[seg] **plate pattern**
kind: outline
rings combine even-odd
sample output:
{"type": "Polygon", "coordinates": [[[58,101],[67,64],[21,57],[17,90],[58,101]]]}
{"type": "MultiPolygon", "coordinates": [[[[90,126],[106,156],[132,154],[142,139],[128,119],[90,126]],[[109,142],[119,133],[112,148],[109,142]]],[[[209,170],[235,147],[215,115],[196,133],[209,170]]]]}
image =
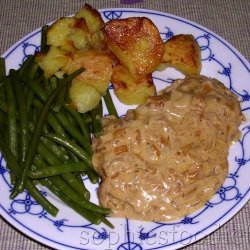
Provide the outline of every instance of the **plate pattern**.
{"type": "MultiPolygon", "coordinates": [[[[18,224],[21,229],[25,228],[27,234],[52,247],[63,249],[101,249],[108,248],[120,250],[165,249],[169,249],[181,247],[196,241],[216,229],[233,216],[248,200],[250,187],[246,180],[250,165],[250,155],[247,151],[250,143],[250,125],[246,123],[241,127],[242,135],[241,139],[234,145],[231,153],[229,174],[222,186],[210,201],[208,201],[202,209],[177,221],[168,223],[152,222],[141,222],[125,219],[110,219],[118,229],[112,230],[102,225],[96,226],[83,221],[83,223],[76,222],[68,215],[61,213],[55,218],[51,216],[25,191],[13,200],[8,200],[8,196],[12,190],[9,177],[9,172],[6,168],[4,159],[0,155],[0,184],[5,187],[5,198],[9,201],[4,203],[0,200],[0,205],[3,215],[6,219],[10,218],[16,222],[11,224],[18,224]],[[27,227],[21,218],[25,216],[47,226],[49,231],[53,231],[54,235],[42,232],[31,226],[27,227]],[[62,239],[71,231],[78,233],[78,242],[73,242],[62,239]]],[[[224,84],[239,97],[242,107],[242,111],[247,114],[250,109],[250,95],[246,85],[236,85],[235,76],[235,59],[243,69],[246,79],[250,81],[249,66],[225,41],[206,29],[184,19],[157,12],[133,10],[105,10],[101,13],[106,21],[136,15],[162,19],[167,26],[163,25],[158,29],[164,42],[180,31],[175,31],[176,22],[195,28],[195,37],[201,49],[202,64],[214,67],[216,77],[223,80],[224,84]],[[221,44],[230,51],[235,55],[227,58],[221,56],[220,51],[216,50],[214,44],[221,44]]],[[[39,51],[40,30],[37,30],[23,40],[5,54],[6,61],[13,55],[18,55],[18,61],[15,61],[14,67],[18,67],[29,55],[39,51]]],[[[166,79],[164,73],[154,74],[155,83],[164,86],[171,84],[180,75],[171,72],[166,79]]],[[[42,194],[50,198],[51,194],[41,187],[42,194]]],[[[93,191],[97,191],[97,185],[93,191]]],[[[12,62],[9,67],[13,66],[12,62]]]]}

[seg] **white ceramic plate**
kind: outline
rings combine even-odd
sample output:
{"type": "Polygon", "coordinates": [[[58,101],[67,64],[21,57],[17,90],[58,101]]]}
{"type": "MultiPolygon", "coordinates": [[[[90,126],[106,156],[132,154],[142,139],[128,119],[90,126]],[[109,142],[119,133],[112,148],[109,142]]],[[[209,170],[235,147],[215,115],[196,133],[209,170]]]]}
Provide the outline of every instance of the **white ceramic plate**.
{"type": "MultiPolygon", "coordinates": [[[[186,217],[171,223],[157,223],[122,219],[109,219],[115,225],[115,229],[111,229],[104,225],[97,226],[90,224],[61,202],[45,189],[41,188],[44,194],[61,210],[56,218],[46,213],[41,206],[37,204],[26,191],[13,200],[9,199],[11,188],[9,177],[9,173],[5,168],[4,158],[0,157],[0,185],[1,189],[0,204],[1,215],[15,227],[32,238],[56,249],[113,249],[122,250],[131,249],[135,250],[148,249],[175,249],[192,243],[204,237],[218,228],[226,222],[242,208],[249,199],[250,195],[250,121],[250,65],[237,50],[220,37],[209,30],[197,24],[179,17],[164,13],[140,9],[107,9],[101,11],[104,21],[135,16],[145,16],[151,19],[157,26],[163,39],[166,40],[172,36],[180,33],[193,34],[202,49],[202,74],[218,79],[239,96],[242,108],[247,120],[241,127],[242,133],[242,139],[230,148],[229,159],[229,174],[222,187],[202,209],[186,217]]],[[[18,68],[25,58],[39,49],[40,37],[40,28],[19,41],[3,55],[7,64],[7,69],[18,68]]],[[[153,75],[158,89],[170,85],[173,79],[184,76],[171,68],[162,72],[158,72],[153,75]]],[[[97,187],[84,180],[92,193],[92,200],[97,203],[96,191],[97,187]]],[[[119,103],[117,99],[113,96],[120,115],[124,114],[128,107],[119,103]]]]}

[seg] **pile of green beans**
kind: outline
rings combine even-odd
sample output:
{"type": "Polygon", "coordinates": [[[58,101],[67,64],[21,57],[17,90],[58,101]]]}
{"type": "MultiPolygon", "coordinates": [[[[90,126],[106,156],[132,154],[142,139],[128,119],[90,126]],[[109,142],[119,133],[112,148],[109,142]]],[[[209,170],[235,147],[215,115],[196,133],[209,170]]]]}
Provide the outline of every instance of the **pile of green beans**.
{"type": "MultiPolygon", "coordinates": [[[[70,99],[68,95],[68,88],[72,80],[84,70],[80,69],[62,79],[58,79],[54,76],[49,79],[45,79],[41,70],[35,60],[35,56],[28,56],[24,62],[18,70],[11,69],[8,76],[5,75],[5,63],[3,58],[0,59],[0,150],[4,157],[10,172],[13,188],[10,198],[14,198],[25,189],[30,193],[37,202],[49,213],[55,217],[59,210],[41,194],[35,184],[39,183],[45,186],[66,204],[90,222],[96,224],[103,222],[110,227],[114,227],[106,218],[110,210],[97,205],[90,201],[90,193],[86,188],[82,180],[82,175],[87,175],[92,183],[98,183],[99,177],[92,165],[92,153],[91,140],[92,136],[100,136],[102,128],[100,119],[102,115],[102,102],[94,109],[84,114],[80,114],[70,106],[70,99]]],[[[110,113],[117,116],[109,92],[104,100],[109,106],[110,113]]],[[[45,52],[44,38],[43,36],[41,49],[45,52]]]]}

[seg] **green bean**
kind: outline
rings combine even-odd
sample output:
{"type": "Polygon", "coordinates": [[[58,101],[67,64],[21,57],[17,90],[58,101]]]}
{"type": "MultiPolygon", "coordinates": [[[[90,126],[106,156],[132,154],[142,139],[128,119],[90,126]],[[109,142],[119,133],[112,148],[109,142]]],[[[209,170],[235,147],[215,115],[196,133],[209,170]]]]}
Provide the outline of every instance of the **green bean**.
{"type": "MultiPolygon", "coordinates": [[[[58,176],[53,176],[55,177],[50,177],[53,181],[65,194],[66,195],[76,202],[79,205],[91,211],[92,211],[103,214],[107,214],[111,211],[109,209],[105,208],[103,208],[85,199],[78,193],[60,177],[58,176]]],[[[48,156],[49,152],[45,153],[45,152],[40,150],[38,146],[38,153],[48,160],[48,156]]],[[[60,162],[59,164],[57,160],[54,165],[57,165],[62,163],[60,162]]],[[[39,167],[37,164],[37,162],[34,162],[35,165],[39,167]]],[[[51,157],[50,160],[52,159],[51,157]]]]}
{"type": "Polygon", "coordinates": [[[47,138],[63,146],[71,151],[85,162],[91,169],[87,171],[88,176],[91,182],[94,184],[98,183],[99,178],[98,174],[94,171],[92,163],[91,158],[84,150],[73,141],[56,134],[49,134],[51,133],[43,135],[47,138]]]}
{"type": "Polygon", "coordinates": [[[24,83],[28,85],[34,92],[39,99],[44,103],[47,101],[49,95],[47,93],[39,84],[40,83],[39,80],[35,79],[37,80],[30,81],[32,80],[26,80],[24,83]]]}
{"type": "Polygon", "coordinates": [[[87,113],[83,113],[81,114],[84,122],[85,124],[89,124],[92,123],[92,119],[89,113],[90,112],[85,112],[87,113]]]}
{"type": "Polygon", "coordinates": [[[4,83],[6,95],[8,110],[8,130],[9,146],[14,156],[18,159],[18,127],[17,123],[16,104],[16,99],[14,94],[13,85],[11,79],[8,77],[4,79],[4,83]]]}
{"type": "MultiPolygon", "coordinates": [[[[25,185],[25,187],[30,194],[46,211],[53,216],[56,216],[58,212],[58,209],[45,198],[30,179],[27,179],[27,181],[25,185]]],[[[0,130],[0,149],[9,168],[10,168],[10,172],[13,172],[17,178],[20,175],[21,171],[18,167],[18,164],[15,158],[10,149],[6,144],[2,133],[0,130]]]]}
{"type": "MultiPolygon", "coordinates": [[[[37,109],[33,108],[31,113],[30,116],[31,114],[30,120],[33,124],[36,124],[38,119],[39,113],[40,113],[37,109]]],[[[35,125],[34,126],[32,131],[34,131],[34,129],[35,125]]]]}
{"type": "Polygon", "coordinates": [[[13,83],[14,88],[16,96],[18,110],[19,112],[19,138],[20,144],[19,144],[20,151],[19,160],[22,167],[26,159],[29,146],[29,131],[28,126],[29,128],[28,119],[27,108],[23,88],[17,74],[15,70],[10,70],[10,77],[13,83]]]}
{"type": "Polygon", "coordinates": [[[62,164],[62,163],[49,149],[44,142],[38,144],[37,152],[44,158],[47,163],[51,165],[55,165],[62,164]]]}
{"type": "Polygon", "coordinates": [[[99,215],[102,222],[108,226],[109,227],[113,229],[114,229],[114,228],[113,224],[108,221],[104,216],[101,216],[99,215]]]}
{"type": "Polygon", "coordinates": [[[48,122],[45,122],[43,129],[43,133],[48,133],[52,132],[50,125],[49,126],[48,122]]]}
{"type": "Polygon", "coordinates": [[[103,97],[109,113],[110,115],[114,115],[114,116],[118,117],[118,113],[117,113],[116,109],[112,100],[112,98],[110,94],[109,90],[108,88],[104,96],[103,97]]]}
{"type": "Polygon", "coordinates": [[[90,141],[90,134],[88,130],[86,125],[85,125],[84,121],[79,113],[68,105],[64,105],[65,110],[70,113],[77,123],[80,128],[82,133],[85,137],[87,141],[90,141]]]}
{"type": "MultiPolygon", "coordinates": [[[[92,154],[92,149],[88,142],[86,142],[86,141],[82,135],[75,129],[62,112],[56,112],[58,113],[54,113],[57,119],[62,125],[69,134],[84,147],[89,154],[92,154]]],[[[39,98],[41,101],[45,102],[47,98],[47,93],[36,83],[34,84],[27,82],[28,84],[36,94],[39,98]]],[[[59,83],[60,85],[60,80],[59,83]]]]}
{"type": "MultiPolygon", "coordinates": [[[[44,159],[41,155],[36,155],[34,161],[35,167],[33,164],[32,169],[32,171],[47,171],[48,167],[49,168],[53,169],[53,166],[51,166],[49,167],[46,163],[44,159]]],[[[79,180],[78,178],[78,182],[81,183],[82,187],[79,189],[82,190],[82,194],[81,194],[84,199],[89,200],[90,198],[90,193],[86,188],[83,182],[82,178],[79,180]]],[[[53,179],[54,182],[56,180],[60,182],[60,180],[63,181],[60,176],[59,179],[57,175],[56,179],[53,179]]],[[[53,176],[51,176],[50,179],[53,178],[53,176]]]]}
{"type": "Polygon", "coordinates": [[[0,99],[0,108],[3,112],[7,113],[8,111],[8,109],[6,101],[1,98],[0,99]]]}
{"type": "Polygon", "coordinates": [[[34,96],[34,92],[30,89],[28,88],[26,95],[27,102],[26,100],[27,103],[26,104],[27,113],[29,114],[31,109],[32,104],[34,96]]]}
{"type": "Polygon", "coordinates": [[[48,96],[52,91],[52,88],[51,87],[48,79],[45,79],[43,85],[44,89],[48,96]]]}
{"type": "MultiPolygon", "coordinates": [[[[61,112],[56,112],[58,113],[54,113],[54,114],[58,120],[69,134],[84,147],[89,154],[92,154],[92,149],[88,142],[87,142],[78,130],[75,129],[66,118],[64,114],[61,112]]],[[[42,102],[44,102],[47,100],[48,96],[45,90],[39,86],[38,82],[34,81],[33,82],[29,81],[24,82],[31,88],[42,102]]],[[[61,85],[60,80],[58,85],[61,85]]]]}
{"type": "Polygon", "coordinates": [[[5,90],[4,86],[4,82],[2,82],[4,81],[0,82],[0,98],[5,101],[6,99],[5,90]]]}
{"type": "MultiPolygon", "coordinates": [[[[78,181],[78,180],[73,174],[69,173],[65,174],[62,174],[62,177],[70,187],[71,187],[77,192],[85,198],[85,196],[87,200],[89,197],[89,193],[86,189],[86,188],[82,186],[82,183],[78,181]]],[[[51,165],[60,165],[63,163],[54,155],[48,149],[45,145],[41,144],[39,144],[38,147],[38,153],[51,165]]]]}
{"type": "MultiPolygon", "coordinates": [[[[42,136],[40,138],[40,142],[50,151],[49,154],[50,155],[52,155],[53,159],[60,159],[64,162],[68,162],[70,159],[68,154],[69,152],[63,147],[58,145],[54,142],[42,136]]],[[[33,132],[35,127],[33,122],[30,121],[29,123],[30,131],[33,132]]],[[[48,133],[50,131],[45,131],[46,125],[48,125],[48,123],[45,123],[45,125],[43,131],[48,133]]],[[[39,146],[41,145],[38,145],[38,149],[39,151],[39,146]]]]}
{"type": "Polygon", "coordinates": [[[90,112],[92,119],[92,126],[94,133],[95,137],[99,138],[102,132],[102,126],[101,119],[103,115],[102,101],[100,101],[98,105],[93,109],[90,112]]]}
{"type": "Polygon", "coordinates": [[[57,112],[59,113],[54,113],[56,117],[66,130],[72,137],[73,138],[81,144],[88,153],[88,154],[92,154],[92,149],[90,145],[82,135],[75,127],[71,125],[71,123],[67,120],[62,112],[57,112]]]}
{"type": "MultiPolygon", "coordinates": [[[[68,152],[70,157],[70,158],[72,162],[76,163],[80,163],[81,161],[75,154],[70,151],[68,152]]],[[[83,176],[87,174],[84,172],[79,172],[74,173],[74,174],[78,180],[82,183],[83,186],[84,184],[84,188],[85,187],[82,177],[83,176]]]]}
{"type": "MultiPolygon", "coordinates": [[[[33,172],[40,171],[47,171],[48,168],[53,171],[53,166],[48,167],[48,166],[44,160],[44,158],[40,155],[36,155],[34,161],[35,166],[32,166],[32,172],[30,171],[29,173],[33,174],[33,172]]],[[[86,188],[83,182],[82,178],[79,180],[78,178],[78,182],[81,183],[82,186],[80,190],[81,190],[81,193],[84,199],[89,200],[90,198],[90,193],[86,188]]],[[[64,167],[64,165],[60,165],[63,167],[64,167]]],[[[58,179],[60,179],[59,177],[58,179]]]]}
{"type": "Polygon", "coordinates": [[[80,160],[74,153],[69,150],[68,152],[70,159],[71,162],[80,162],[80,160]]]}
{"type": "MultiPolygon", "coordinates": [[[[73,172],[74,176],[81,182],[84,183],[82,176],[82,172],[84,176],[84,172],[80,171],[78,172],[73,172]]],[[[79,162],[78,161],[78,163],[79,163],[79,162]]]]}
{"type": "Polygon", "coordinates": [[[51,88],[51,90],[57,89],[56,88],[58,85],[58,78],[56,76],[52,76],[49,80],[49,84],[51,88]]]}
{"type": "Polygon", "coordinates": [[[29,72],[28,70],[28,76],[30,79],[34,79],[38,77],[39,75],[39,71],[40,69],[38,64],[37,63],[33,63],[29,69],[28,68],[29,72]]]}
{"type": "Polygon", "coordinates": [[[27,78],[27,72],[30,68],[34,62],[34,57],[33,55],[29,55],[23,63],[19,70],[18,70],[20,78],[23,80],[26,80],[27,78]]]}
{"type": "Polygon", "coordinates": [[[36,166],[32,165],[32,170],[37,171],[35,170],[40,169],[47,168],[48,166],[44,159],[40,154],[36,154],[34,160],[34,162],[33,162],[35,165],[36,166]],[[37,166],[38,164],[39,168],[37,166]]]}
{"type": "Polygon", "coordinates": [[[84,171],[88,170],[90,168],[83,162],[79,162],[77,163],[66,163],[58,165],[50,166],[50,167],[34,171],[29,171],[29,177],[33,179],[37,179],[49,177],[57,175],[61,175],[61,174],[77,172],[84,171]]]}
{"type": "Polygon", "coordinates": [[[21,192],[23,191],[26,179],[27,179],[27,174],[32,164],[33,158],[36,152],[43,126],[46,121],[52,103],[57,95],[64,86],[69,83],[72,79],[84,71],[80,69],[70,75],[64,78],[58,86],[51,94],[45,104],[42,110],[34,131],[27,157],[24,165],[22,173],[19,180],[17,182],[12,193],[11,198],[13,198],[21,192]]]}
{"type": "Polygon", "coordinates": [[[80,133],[82,132],[79,130],[79,126],[77,124],[75,120],[69,112],[67,112],[64,108],[62,111],[63,114],[67,120],[71,125],[76,130],[80,133]]]}
{"type": "MultiPolygon", "coordinates": [[[[47,118],[48,122],[55,132],[56,133],[61,135],[65,137],[67,136],[67,135],[64,129],[53,114],[51,113],[53,112],[49,112],[47,118]]],[[[41,110],[43,106],[43,105],[36,97],[35,99],[34,97],[33,102],[34,107],[35,107],[39,110],[41,110]]]]}
{"type": "Polygon", "coordinates": [[[40,180],[40,183],[45,186],[58,197],[66,204],[74,210],[83,217],[92,223],[97,225],[101,223],[102,220],[100,215],[95,214],[80,206],[75,202],[68,197],[62,190],[49,179],[45,178],[47,179],[44,179],[40,180]]]}
{"type": "MultiPolygon", "coordinates": [[[[71,75],[63,79],[58,81],[57,86],[52,93],[50,88],[47,93],[44,88],[46,83],[41,74],[38,64],[34,63],[34,56],[29,56],[18,71],[17,77],[14,70],[10,70],[11,81],[12,85],[18,81],[17,86],[13,85],[17,98],[18,115],[15,119],[20,122],[20,135],[21,137],[23,125],[22,116],[24,109],[21,108],[20,104],[25,103],[26,114],[25,118],[29,118],[28,114],[33,114],[33,118],[36,122],[30,143],[30,147],[26,153],[21,155],[20,160],[25,163],[23,168],[19,168],[16,159],[11,152],[3,152],[4,157],[13,159],[6,162],[10,168],[10,172],[13,172],[17,178],[13,191],[10,198],[13,198],[26,187],[28,191],[32,188],[35,189],[29,193],[50,213],[54,215],[57,213],[58,209],[51,204],[38,190],[29,176],[33,178],[38,178],[41,183],[45,182],[48,188],[57,195],[60,199],[71,207],[77,212],[91,222],[97,224],[103,222],[112,227],[111,223],[102,215],[108,214],[110,210],[96,205],[88,201],[90,194],[83,184],[80,172],[92,174],[94,182],[98,182],[98,177],[94,170],[89,168],[93,166],[91,160],[92,149],[90,143],[90,133],[87,127],[91,121],[89,114],[84,119],[74,110],[64,104],[66,102],[65,93],[67,91],[65,79],[69,80],[82,72],[80,69],[75,76],[71,75]],[[59,132],[60,138],[71,136],[74,144],[72,150],[72,143],[65,148],[60,143],[56,142],[47,137],[41,137],[43,131],[50,135],[51,131],[59,132]],[[19,89],[22,85],[18,77],[24,82],[27,89],[19,89]],[[73,117],[72,124],[65,119],[68,116],[73,117]],[[65,153],[67,149],[71,148],[68,152],[68,156],[63,156],[63,149],[65,153]],[[61,126],[56,129],[51,120],[61,126]],[[34,98],[34,93],[44,104],[34,98]],[[41,152],[41,147],[45,147],[47,151],[41,152]],[[44,159],[52,166],[47,166],[44,159]],[[40,160],[39,167],[35,166],[40,160]],[[85,150],[81,148],[78,144],[82,145],[85,150]],[[73,127],[73,120],[76,125],[73,127]],[[18,93],[22,93],[21,98],[18,93]],[[52,109],[52,103],[54,103],[54,107],[52,109]],[[51,121],[46,122],[46,118],[51,121]],[[66,163],[62,165],[62,160],[66,163]],[[39,110],[40,116],[37,116],[39,110]],[[55,151],[55,155],[51,154],[55,151]],[[56,101],[55,96],[58,96],[56,101]],[[83,159],[80,163],[80,159],[83,159]],[[50,176],[48,180],[47,176],[50,176]]],[[[1,131],[7,124],[4,118],[5,114],[0,110],[0,123],[3,119],[3,124],[0,124],[1,131]]],[[[4,94],[0,104],[3,103],[3,108],[5,112],[9,110],[4,94]]],[[[44,40],[41,50],[46,50],[46,40],[44,40]]],[[[0,137],[1,143],[5,140],[0,137]]],[[[28,119],[24,120],[29,124],[28,119]]],[[[42,36],[42,40],[47,38],[42,36]]],[[[30,126],[26,125],[26,130],[30,126]]],[[[0,144],[0,149],[4,146],[0,144]]],[[[53,88],[55,84],[52,82],[53,88]]]]}
{"type": "Polygon", "coordinates": [[[41,135],[40,140],[53,154],[63,162],[65,163],[69,161],[69,157],[68,153],[66,149],[58,145],[52,141],[42,136],[41,135]]]}
{"type": "Polygon", "coordinates": [[[44,134],[44,138],[45,137],[63,146],[71,151],[80,158],[84,161],[85,161],[88,166],[92,168],[93,168],[91,158],[85,150],[83,149],[73,141],[69,139],[63,137],[57,134],[53,134],[49,133],[50,134],[44,134]]]}
{"type": "Polygon", "coordinates": [[[45,53],[47,51],[48,47],[46,43],[47,41],[47,32],[49,28],[49,27],[50,26],[46,25],[42,27],[41,32],[41,47],[40,51],[43,53],[45,53]]]}
{"type": "Polygon", "coordinates": [[[84,199],[77,193],[70,189],[68,185],[64,186],[65,185],[61,185],[60,187],[63,192],[75,202],[79,205],[91,211],[103,214],[105,214],[105,215],[110,213],[110,210],[105,208],[103,208],[89,201],[84,199]]]}
{"type": "MultiPolygon", "coordinates": [[[[52,92],[52,88],[50,87],[48,94],[45,89],[43,89],[40,85],[40,79],[36,79],[30,80],[32,79],[26,79],[28,78],[24,76],[20,78],[24,81],[24,83],[28,85],[31,90],[33,90],[33,91],[40,100],[41,101],[44,103],[46,102],[49,96],[52,92]]],[[[49,86],[49,84],[48,80],[43,79],[44,83],[44,87],[47,87],[47,83],[49,86]]],[[[62,78],[61,82],[63,80],[62,78]]],[[[32,63],[31,61],[30,63],[32,63]]],[[[50,79],[51,81],[51,78],[50,79]]]]}
{"type": "Polygon", "coordinates": [[[90,192],[88,191],[83,183],[83,180],[79,180],[73,173],[62,173],[62,177],[75,191],[85,200],[89,201],[90,197],[90,192]]]}
{"type": "Polygon", "coordinates": [[[7,117],[7,112],[5,112],[1,111],[1,108],[0,111],[0,130],[1,130],[5,131],[6,129],[5,128],[7,124],[6,125],[7,117]]]}
{"type": "Polygon", "coordinates": [[[2,81],[6,76],[6,69],[5,62],[4,58],[0,57],[0,82],[2,82],[2,81]]]}
{"type": "Polygon", "coordinates": [[[91,183],[96,184],[99,182],[99,177],[97,173],[91,169],[87,171],[87,174],[91,182],[91,183]]]}
{"type": "MultiPolygon", "coordinates": [[[[61,109],[64,103],[66,98],[67,88],[68,87],[66,87],[62,89],[59,94],[55,104],[54,109],[55,112],[59,112],[61,109]]],[[[56,76],[52,76],[49,81],[50,81],[50,85],[53,90],[57,85],[58,83],[58,78],[56,76]]]]}
{"type": "Polygon", "coordinates": [[[64,87],[60,92],[57,99],[55,104],[54,109],[55,112],[59,112],[62,108],[65,101],[66,93],[68,91],[67,87],[64,87]]]}

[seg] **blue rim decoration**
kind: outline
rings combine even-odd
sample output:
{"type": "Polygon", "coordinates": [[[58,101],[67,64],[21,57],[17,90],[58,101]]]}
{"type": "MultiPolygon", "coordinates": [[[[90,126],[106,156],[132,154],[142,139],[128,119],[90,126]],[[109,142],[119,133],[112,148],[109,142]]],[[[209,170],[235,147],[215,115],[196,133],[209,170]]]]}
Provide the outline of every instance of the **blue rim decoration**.
{"type": "MultiPolygon", "coordinates": [[[[247,158],[244,144],[250,134],[250,126],[246,126],[242,128],[242,137],[239,142],[241,156],[235,156],[236,171],[230,173],[222,186],[211,200],[207,202],[203,208],[197,212],[183,218],[178,221],[166,223],[152,222],[150,227],[140,227],[137,232],[137,241],[134,241],[131,236],[132,229],[131,220],[124,219],[126,236],[123,242],[116,247],[117,250],[127,250],[132,249],[136,250],[151,249],[162,249],[173,245],[180,247],[178,244],[199,235],[203,232],[212,233],[212,226],[219,222],[223,224],[233,216],[225,220],[225,216],[229,214],[234,209],[238,211],[245,203],[242,204],[242,200],[249,196],[250,186],[245,193],[241,193],[238,183],[240,172],[250,161],[250,158],[247,158]],[[156,238],[159,231],[164,228],[183,225],[187,225],[191,226],[200,223],[199,217],[211,209],[224,202],[231,202],[235,201],[232,207],[225,213],[203,229],[187,237],[177,241],[157,247],[143,248],[143,243],[148,240],[156,238]]],[[[188,20],[164,13],[153,11],[134,9],[109,9],[100,11],[105,19],[109,20],[122,18],[124,13],[136,13],[153,15],[166,17],[189,25],[197,29],[203,33],[196,37],[196,39],[200,46],[202,54],[202,61],[214,62],[219,68],[218,73],[226,77],[229,89],[237,95],[242,103],[246,104],[242,111],[246,111],[250,109],[250,97],[249,92],[245,89],[238,91],[233,84],[231,76],[233,67],[231,62],[223,63],[216,57],[211,47],[211,40],[216,39],[230,50],[250,74],[250,68],[244,61],[242,56],[221,38],[212,32],[188,20]]],[[[0,202],[0,206],[6,215],[6,219],[10,218],[22,227],[33,233],[42,243],[48,244],[48,242],[43,242],[40,238],[55,244],[72,249],[85,249],[85,248],[68,245],[40,234],[25,225],[16,218],[16,214],[28,214],[47,221],[61,233],[68,228],[84,228],[94,233],[94,240],[102,242],[110,238],[110,234],[104,227],[91,224],[87,222],[81,225],[71,224],[70,219],[64,218],[60,219],[51,217],[26,191],[11,202],[8,208],[3,207],[0,202]]],[[[10,50],[6,52],[4,58],[6,59],[18,48],[22,47],[23,57],[21,63],[25,60],[28,55],[39,51],[39,45],[31,43],[30,39],[40,34],[40,28],[14,45],[10,50]]],[[[8,178],[9,172],[5,167],[5,161],[0,153],[0,175],[3,181],[11,192],[12,187],[8,178]]],[[[165,42],[174,35],[174,31],[169,27],[165,26],[164,30],[160,30],[160,35],[165,42]]],[[[154,76],[154,79],[170,84],[175,80],[171,78],[163,79],[154,76]]],[[[43,195],[47,195],[46,191],[41,191],[43,195]]],[[[195,241],[201,238],[197,237],[195,241]]]]}

